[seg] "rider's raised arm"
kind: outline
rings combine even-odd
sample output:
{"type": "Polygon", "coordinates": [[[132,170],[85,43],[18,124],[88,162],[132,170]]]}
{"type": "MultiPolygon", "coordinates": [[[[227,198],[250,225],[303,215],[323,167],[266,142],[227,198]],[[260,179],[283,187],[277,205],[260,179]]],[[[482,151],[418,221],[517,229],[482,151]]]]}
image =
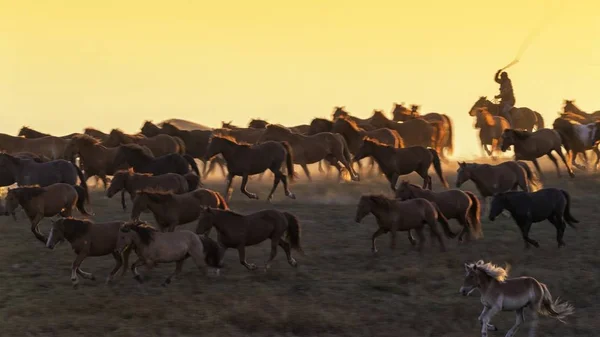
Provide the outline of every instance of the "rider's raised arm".
{"type": "Polygon", "coordinates": [[[495,83],[496,81],[499,85],[501,83],[500,74],[502,70],[498,70],[495,75],[494,77],[495,83]]]}

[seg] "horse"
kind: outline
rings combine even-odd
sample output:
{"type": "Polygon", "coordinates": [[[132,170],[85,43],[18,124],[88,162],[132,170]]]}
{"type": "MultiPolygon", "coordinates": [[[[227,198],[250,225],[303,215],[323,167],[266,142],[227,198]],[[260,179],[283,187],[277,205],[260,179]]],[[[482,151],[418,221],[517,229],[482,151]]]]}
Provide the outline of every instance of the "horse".
{"type": "Polygon", "coordinates": [[[245,247],[256,245],[268,239],[272,242],[270,256],[265,265],[265,271],[269,269],[271,263],[276,256],[278,245],[284,250],[287,256],[288,263],[293,267],[297,267],[297,263],[291,254],[291,248],[303,254],[300,240],[301,236],[301,229],[298,219],[290,213],[271,209],[258,211],[250,214],[244,215],[228,210],[222,210],[205,207],[198,221],[196,233],[201,234],[207,233],[213,226],[218,233],[218,243],[226,249],[230,248],[237,249],[240,263],[249,270],[256,270],[256,265],[247,262],[245,256],[245,247]]]}
{"type": "Polygon", "coordinates": [[[108,139],[109,135],[103,132],[93,128],[89,127],[84,129],[84,134],[88,135],[101,141],[105,141],[108,139]]]}
{"type": "MultiPolygon", "coordinates": [[[[537,112],[525,107],[513,107],[509,112],[512,123],[511,127],[515,129],[525,130],[531,132],[534,127],[538,130],[544,129],[544,118],[537,112]]],[[[499,116],[499,104],[495,104],[488,100],[486,96],[481,96],[474,104],[469,111],[469,116],[475,116],[478,109],[483,107],[487,108],[490,113],[495,116],[499,116]]]]}
{"type": "MultiPolygon", "coordinates": [[[[16,183],[15,177],[11,171],[7,168],[3,166],[0,166],[0,187],[9,186],[16,183]]],[[[20,152],[13,154],[13,157],[24,159],[32,160],[39,163],[43,163],[51,160],[46,157],[31,153],[27,152],[20,152]]]]}
{"type": "Polygon", "coordinates": [[[4,151],[8,153],[29,152],[47,157],[53,159],[61,159],[64,152],[65,147],[69,140],[52,136],[48,136],[40,138],[36,138],[32,139],[20,137],[16,137],[9,135],[0,133],[0,151],[4,151]]]}
{"type": "MultiPolygon", "coordinates": [[[[435,127],[428,122],[422,119],[413,119],[402,123],[398,123],[388,119],[381,110],[374,110],[374,114],[371,118],[371,125],[377,128],[386,128],[394,130],[400,135],[404,142],[405,146],[420,146],[427,147],[431,146],[435,147],[438,142],[435,136],[435,127]]],[[[439,152],[440,149],[434,149],[439,152]]]]}
{"type": "Polygon", "coordinates": [[[437,206],[425,199],[419,198],[404,201],[388,198],[382,195],[362,195],[356,209],[355,222],[360,223],[369,213],[375,216],[379,228],[372,236],[372,252],[377,254],[376,238],[381,235],[390,232],[391,238],[390,245],[390,249],[395,249],[396,245],[396,231],[407,231],[409,241],[415,246],[415,241],[411,234],[410,230],[416,230],[419,237],[419,251],[422,251],[425,238],[423,231],[425,224],[429,226],[432,237],[436,236],[441,246],[441,250],[445,252],[445,245],[443,240],[437,227],[436,221],[439,221],[443,228],[446,237],[453,238],[457,235],[450,230],[447,220],[437,206]]]}
{"type": "Polygon", "coordinates": [[[556,228],[558,247],[564,246],[563,236],[566,227],[565,222],[574,228],[579,221],[574,218],[570,212],[571,198],[568,192],[564,190],[555,188],[546,188],[535,192],[513,191],[496,194],[493,198],[489,215],[489,220],[492,221],[504,210],[508,210],[520,229],[525,243],[525,248],[529,248],[530,244],[538,248],[540,243],[529,238],[528,234],[532,224],[546,220],[550,221],[556,228]]]}
{"type": "Polygon", "coordinates": [[[117,170],[127,168],[127,164],[114,165],[117,152],[121,147],[134,148],[139,148],[148,156],[153,156],[152,152],[147,147],[134,144],[127,144],[112,148],[107,147],[101,144],[101,141],[89,135],[84,134],[73,136],[65,149],[64,157],[69,159],[73,162],[76,155],[80,158],[80,165],[85,169],[86,179],[93,176],[99,177],[103,182],[105,190],[108,185],[107,175],[113,175],[117,170]]]}
{"type": "Polygon", "coordinates": [[[318,162],[325,159],[340,171],[340,176],[342,171],[342,165],[350,174],[353,181],[359,181],[358,175],[354,170],[351,165],[352,158],[347,144],[343,136],[329,132],[321,133],[309,136],[294,133],[283,127],[271,124],[265,130],[258,142],[274,141],[287,142],[292,148],[294,155],[293,159],[295,164],[301,165],[307,177],[312,181],[307,165],[318,162]]]}
{"type": "Polygon", "coordinates": [[[341,117],[345,117],[350,119],[360,126],[368,130],[371,126],[372,128],[371,122],[372,118],[364,119],[359,118],[352,115],[348,112],[346,111],[344,106],[336,106],[332,115],[332,120],[334,120],[341,117]]]}
{"type": "MultiPolygon", "coordinates": [[[[404,142],[397,132],[393,130],[385,128],[377,129],[368,131],[363,129],[350,119],[342,116],[334,121],[331,132],[341,134],[344,138],[348,146],[348,148],[351,154],[356,155],[363,141],[363,137],[369,137],[377,140],[384,144],[398,148],[404,148],[404,142]]],[[[371,170],[374,165],[374,161],[371,157],[371,170]]]]}
{"type": "Polygon", "coordinates": [[[586,166],[577,164],[576,159],[579,152],[583,155],[586,165],[588,161],[586,151],[589,150],[593,150],[596,155],[596,161],[594,165],[594,169],[597,170],[600,159],[600,151],[598,148],[598,143],[600,140],[600,121],[587,124],[579,124],[571,123],[569,119],[558,117],[553,124],[553,129],[557,131],[570,150],[569,156],[571,159],[571,163],[572,167],[576,167],[582,170],[586,170],[586,166]]]}
{"type": "Polygon", "coordinates": [[[120,129],[112,129],[108,137],[102,144],[107,147],[115,147],[124,144],[129,144],[133,143],[148,147],[152,152],[155,157],[158,157],[174,153],[181,154],[186,154],[184,141],[166,134],[161,134],[147,138],[145,135],[141,134],[132,135],[126,134],[120,129]]]}
{"type": "Polygon", "coordinates": [[[154,175],[159,175],[169,173],[175,173],[184,175],[190,172],[190,166],[195,174],[200,176],[199,170],[194,160],[190,155],[173,153],[158,157],[153,157],[145,153],[143,149],[139,147],[121,146],[117,151],[114,158],[113,166],[116,167],[126,164],[137,172],[142,173],[151,173],[154,175]]]}
{"type": "Polygon", "coordinates": [[[456,188],[460,188],[466,181],[471,180],[475,184],[476,188],[483,199],[483,207],[487,206],[487,198],[500,193],[516,190],[520,187],[524,191],[534,191],[542,187],[541,183],[533,173],[526,163],[517,161],[508,161],[496,165],[472,163],[458,162],[459,166],[457,170],[456,183],[456,188]]]}
{"type": "Polygon", "coordinates": [[[35,237],[42,242],[46,244],[47,239],[39,230],[38,225],[44,217],[51,217],[59,214],[64,217],[71,216],[73,208],[77,208],[82,215],[91,216],[85,208],[86,194],[80,187],[62,183],[58,183],[46,187],[32,186],[9,189],[5,201],[5,215],[12,215],[16,221],[16,209],[21,205],[31,224],[31,230],[35,237]]]}
{"type": "MultiPolygon", "coordinates": [[[[267,121],[259,119],[251,119],[251,120],[248,125],[249,128],[265,129],[268,125],[271,125],[267,121]]],[[[288,127],[292,132],[307,135],[309,132],[311,127],[310,125],[302,124],[303,125],[291,126],[293,127],[288,127]]]]}
{"type": "Polygon", "coordinates": [[[435,128],[435,138],[438,144],[435,146],[443,160],[445,154],[443,149],[446,149],[449,155],[453,155],[453,128],[451,120],[448,115],[434,112],[422,115],[418,112],[419,106],[417,105],[412,105],[410,110],[402,105],[395,102],[392,111],[393,121],[400,122],[405,122],[414,119],[422,119],[432,124],[435,128]]]}
{"type": "Polygon", "coordinates": [[[121,270],[120,277],[122,277],[128,268],[128,260],[131,249],[126,249],[120,254],[116,252],[117,242],[120,228],[126,222],[122,221],[116,221],[96,223],[88,220],[69,218],[60,218],[52,223],[52,227],[46,242],[46,248],[53,249],[59,243],[65,240],[69,242],[76,256],[71,269],[71,281],[73,286],[77,287],[79,283],[78,275],[85,279],[95,280],[95,276],[92,273],[84,272],[80,267],[83,261],[88,257],[93,257],[111,255],[115,261],[115,265],[106,279],[107,285],[111,282],[118,271],[121,270]]]}
{"type": "Polygon", "coordinates": [[[201,214],[203,206],[209,206],[226,210],[229,209],[228,204],[219,193],[208,189],[201,188],[193,191],[180,194],[176,194],[171,191],[165,191],[149,189],[138,191],[133,203],[130,220],[138,220],[142,212],[149,209],[162,231],[174,231],[175,227],[181,225],[189,223],[198,219],[201,214]]]}
{"type": "Polygon", "coordinates": [[[206,158],[209,158],[221,153],[227,162],[228,171],[225,195],[226,200],[230,201],[232,190],[231,185],[235,176],[242,176],[241,192],[251,199],[259,199],[256,194],[248,192],[246,188],[249,176],[269,170],[274,174],[274,183],[267,199],[270,201],[280,181],[283,183],[285,195],[293,200],[297,197],[288,189],[288,178],[293,181],[294,173],[293,156],[291,146],[286,142],[279,142],[269,141],[259,144],[252,145],[239,143],[234,139],[228,136],[214,134],[207,148],[206,158]],[[287,175],[283,174],[281,169],[285,162],[287,170],[287,175]]]}
{"type": "Polygon", "coordinates": [[[568,153],[569,150],[568,145],[557,131],[552,129],[541,129],[534,132],[522,131],[511,129],[506,129],[502,135],[502,140],[501,149],[504,153],[511,145],[514,145],[515,160],[523,160],[532,161],[541,178],[543,178],[543,174],[536,159],[544,155],[548,156],[556,167],[558,177],[561,177],[557,159],[552,155],[552,151],[556,152],[564,163],[571,178],[575,177],[573,170],[569,165],[561,150],[561,146],[564,146],[568,153]]]}
{"type": "MultiPolygon", "coordinates": [[[[333,125],[333,121],[321,118],[314,118],[311,122],[309,130],[307,134],[308,135],[312,135],[323,132],[332,132],[333,125]]],[[[345,117],[349,119],[351,118],[347,117],[345,117]]]]}
{"type": "Polygon", "coordinates": [[[126,208],[124,193],[125,191],[129,193],[131,200],[133,201],[137,191],[151,189],[165,191],[171,191],[176,194],[180,194],[195,190],[198,186],[189,187],[188,181],[185,177],[174,173],[169,173],[157,176],[147,173],[138,173],[131,169],[117,171],[114,175],[109,188],[106,192],[107,197],[111,198],[120,191],[123,191],[121,200],[124,211],[126,208]]]}
{"type": "MultiPolygon", "coordinates": [[[[18,135],[16,136],[32,139],[46,137],[52,136],[49,134],[43,133],[30,128],[27,126],[23,126],[19,131],[18,135]]],[[[70,139],[74,136],[80,134],[78,133],[72,133],[72,134],[61,136],[58,138],[66,139],[70,139]]]]}
{"type": "Polygon", "coordinates": [[[434,149],[430,149],[420,146],[413,146],[398,149],[381,143],[378,140],[366,137],[359,149],[358,153],[354,158],[354,162],[369,156],[373,157],[388,180],[393,191],[395,191],[397,181],[400,176],[415,172],[424,179],[423,188],[432,188],[432,180],[428,173],[429,167],[433,165],[434,169],[443,185],[448,189],[448,184],[443,175],[440,159],[437,153],[434,149]]]}
{"type": "Polygon", "coordinates": [[[501,311],[516,311],[516,324],[507,332],[506,336],[514,336],[524,320],[524,308],[529,307],[533,314],[533,319],[530,328],[529,336],[535,336],[538,314],[555,318],[562,322],[568,316],[574,314],[574,309],[568,302],[561,302],[558,298],[554,300],[546,285],[531,277],[508,278],[508,270],[497,266],[489,262],[479,261],[472,263],[465,263],[466,276],[459,291],[463,296],[467,296],[478,288],[481,295],[480,301],[484,306],[483,310],[478,319],[482,327],[481,331],[482,337],[488,337],[487,330],[498,330],[495,326],[491,324],[492,317],[501,311]]]}
{"type": "Polygon", "coordinates": [[[220,166],[222,174],[226,176],[225,166],[226,166],[224,159],[220,157],[209,158],[209,160],[205,159],[205,156],[208,145],[213,132],[212,130],[183,130],[170,123],[166,122],[162,124],[162,129],[148,121],[146,121],[142,128],[142,134],[149,136],[154,136],[163,133],[182,140],[185,146],[185,153],[195,158],[197,158],[203,162],[203,175],[206,176],[210,174],[217,164],[220,166]]]}
{"type": "Polygon", "coordinates": [[[86,196],[86,200],[89,200],[89,196],[88,189],[85,178],[82,171],[75,165],[65,160],[54,160],[47,162],[38,162],[34,160],[26,159],[21,158],[4,153],[0,153],[0,166],[7,170],[12,176],[14,180],[19,186],[37,185],[44,187],[57,183],[64,183],[72,185],[76,185],[78,177],[80,181],[80,186],[86,196]]]}
{"type": "Polygon", "coordinates": [[[600,120],[600,110],[596,111],[592,113],[587,113],[578,108],[575,104],[575,100],[564,100],[563,113],[567,115],[575,115],[580,118],[577,118],[581,124],[587,124],[595,122],[600,120]]]}
{"type": "Polygon", "coordinates": [[[137,271],[137,267],[144,265],[149,269],[161,263],[168,263],[175,262],[176,266],[175,271],[167,277],[161,286],[166,286],[171,283],[171,280],[181,272],[184,261],[190,256],[198,268],[203,271],[202,261],[204,261],[207,265],[218,269],[222,267],[222,260],[218,246],[212,239],[196,235],[194,232],[186,230],[165,233],[159,232],[151,226],[143,222],[136,221],[124,224],[119,231],[116,246],[116,250],[121,252],[127,247],[131,246],[139,258],[130,266],[135,279],[141,284],[143,280],[141,276],[137,271]]]}
{"type": "Polygon", "coordinates": [[[266,129],[249,128],[245,128],[237,127],[227,123],[223,123],[223,127],[214,131],[216,133],[229,136],[233,138],[239,142],[253,144],[257,143],[265,131],[266,129]]]}
{"type": "Polygon", "coordinates": [[[510,128],[510,124],[504,117],[498,116],[494,116],[488,111],[486,107],[476,109],[476,119],[475,128],[480,128],[479,137],[482,148],[487,154],[493,158],[493,153],[499,151],[503,132],[505,130],[510,128]],[[487,149],[487,145],[491,145],[491,150],[487,149]]]}
{"type": "Polygon", "coordinates": [[[422,198],[435,203],[446,219],[455,219],[464,227],[458,236],[459,242],[463,242],[463,235],[470,233],[476,238],[483,237],[480,218],[481,208],[480,201],[472,192],[455,189],[446,191],[436,192],[424,189],[407,181],[402,181],[395,193],[395,198],[403,201],[418,198],[422,198]]]}

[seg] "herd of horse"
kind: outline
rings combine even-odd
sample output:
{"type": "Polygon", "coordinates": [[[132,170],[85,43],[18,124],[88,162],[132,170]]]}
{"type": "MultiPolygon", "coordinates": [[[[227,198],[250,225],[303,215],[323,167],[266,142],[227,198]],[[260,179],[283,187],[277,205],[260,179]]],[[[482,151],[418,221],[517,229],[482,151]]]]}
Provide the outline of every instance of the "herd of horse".
{"type": "MultiPolygon", "coordinates": [[[[369,213],[374,215],[379,227],[372,236],[372,252],[377,253],[376,238],[389,232],[391,249],[395,248],[397,231],[407,232],[409,243],[423,249],[425,226],[445,251],[444,238],[470,241],[482,238],[481,214],[487,210],[489,221],[508,211],[520,229],[526,248],[540,244],[528,236],[532,224],[547,220],[556,227],[558,248],[564,246],[563,235],[567,225],[574,227],[578,222],[571,212],[571,198],[566,190],[542,187],[543,175],[536,159],[547,155],[561,174],[554,152],[562,160],[570,176],[575,177],[571,165],[584,170],[584,165],[575,164],[576,155],[591,150],[598,154],[600,112],[587,114],[576,108],[573,101],[566,101],[564,111],[555,121],[552,129],[545,128],[541,114],[527,108],[512,108],[513,125],[498,115],[498,107],[482,96],[468,113],[475,118],[482,147],[488,155],[514,148],[515,160],[495,164],[459,163],[455,188],[450,188],[442,170],[453,150],[453,126],[449,116],[438,113],[420,114],[415,104],[409,108],[395,102],[391,120],[377,109],[369,119],[358,118],[337,106],[331,119],[315,118],[309,124],[287,127],[256,119],[251,120],[248,127],[236,127],[230,122],[217,129],[185,130],[167,122],[158,125],[146,120],[138,134],[127,134],[116,128],[107,134],[91,128],[62,137],[50,136],[24,126],[16,137],[0,133],[0,186],[18,185],[9,189],[2,205],[2,214],[16,216],[20,207],[29,220],[34,236],[50,249],[66,239],[77,254],[70,274],[73,286],[79,285],[79,278],[95,279],[94,275],[79,268],[87,256],[112,256],[116,264],[106,280],[108,284],[120,270],[122,276],[129,267],[128,258],[132,250],[138,258],[130,267],[137,281],[144,282],[137,267],[176,262],[175,271],[164,280],[165,286],[180,274],[184,260],[190,257],[201,271],[206,265],[220,272],[226,249],[237,249],[240,263],[251,271],[258,267],[245,259],[245,248],[270,239],[272,249],[264,270],[269,268],[279,248],[283,248],[290,266],[297,267],[292,250],[302,253],[300,222],[292,213],[270,209],[244,215],[230,210],[233,177],[242,177],[241,192],[252,200],[259,196],[247,190],[248,178],[271,170],[274,184],[267,197],[270,202],[279,184],[283,185],[285,196],[296,200],[289,183],[298,178],[293,165],[300,165],[309,181],[311,176],[307,165],[324,162],[337,169],[341,178],[345,171],[353,181],[360,181],[362,159],[368,159],[371,172],[376,168],[389,182],[393,195],[363,195],[357,202],[355,221],[360,223],[369,213]],[[122,209],[126,209],[125,193],[130,194],[131,212],[128,220],[101,223],[72,217],[73,209],[88,217],[94,214],[85,207],[91,203],[87,182],[92,176],[102,181],[108,198],[121,193],[122,209]],[[205,188],[200,177],[210,175],[218,165],[227,179],[224,194],[205,188]],[[37,228],[43,218],[59,216],[52,224],[48,237],[37,228]],[[424,180],[422,186],[398,180],[414,171],[424,180]],[[444,189],[434,192],[429,168],[434,170],[444,189]],[[139,219],[141,212],[152,212],[157,228],[139,219]],[[469,179],[476,185],[479,195],[459,189],[469,179]],[[177,226],[196,222],[196,231],[174,230],[177,226]],[[454,218],[463,228],[455,234],[448,224],[454,218]],[[536,175],[524,161],[531,161],[537,171],[536,175]],[[213,227],[217,233],[216,240],[209,236],[213,227]],[[202,173],[195,160],[204,163],[202,173]]],[[[477,288],[481,293],[484,310],[479,318],[483,336],[495,328],[489,321],[500,310],[517,311],[517,322],[507,335],[512,336],[523,321],[523,308],[530,307],[534,312],[562,319],[573,312],[571,305],[553,300],[545,285],[532,278],[506,279],[507,271],[490,263],[480,261],[464,265],[467,273],[461,292],[466,296],[477,288]]]]}

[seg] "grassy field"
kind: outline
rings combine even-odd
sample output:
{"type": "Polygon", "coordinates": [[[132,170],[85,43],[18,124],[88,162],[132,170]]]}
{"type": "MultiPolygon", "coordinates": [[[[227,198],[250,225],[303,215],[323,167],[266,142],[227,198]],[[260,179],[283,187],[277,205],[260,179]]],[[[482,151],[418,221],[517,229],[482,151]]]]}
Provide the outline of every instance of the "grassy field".
{"type": "MultiPolygon", "coordinates": [[[[568,228],[565,235],[566,248],[557,250],[554,227],[548,222],[533,225],[531,236],[540,242],[542,248],[525,251],[517,226],[510,219],[501,217],[493,223],[483,220],[484,239],[465,245],[447,241],[448,252],[441,253],[438,246],[427,243],[423,256],[414,250],[403,235],[399,236],[397,250],[389,251],[389,236],[381,236],[377,257],[370,253],[370,236],[376,230],[375,219],[369,215],[362,224],[353,223],[355,205],[360,195],[366,193],[390,193],[387,182],[380,178],[353,183],[340,183],[321,179],[309,184],[302,178],[291,187],[298,200],[287,200],[279,189],[272,205],[263,201],[271,184],[270,177],[259,183],[256,178],[250,181],[249,190],[259,193],[263,200],[251,201],[237,191],[241,179],[236,179],[231,209],[244,213],[272,207],[291,212],[300,218],[306,257],[295,255],[300,267],[293,269],[287,264],[284,253],[280,251],[271,270],[250,272],[238,263],[236,250],[226,252],[226,266],[219,277],[202,275],[189,260],[185,263],[182,276],[165,289],[159,285],[174,268],[173,264],[160,266],[150,272],[140,269],[147,279],[141,292],[129,271],[124,278],[107,287],[103,281],[113,264],[112,257],[90,258],[84,262],[83,269],[95,273],[97,281],[82,280],[78,290],[71,287],[70,268],[74,255],[66,242],[51,252],[35,239],[21,213],[17,222],[7,217],[0,218],[0,336],[343,336],[436,336],[459,337],[479,335],[478,316],[482,308],[477,294],[465,298],[458,293],[464,277],[463,262],[481,259],[512,264],[512,276],[530,275],[547,284],[552,294],[571,302],[577,310],[566,325],[548,318],[541,318],[538,336],[597,336],[600,329],[600,306],[596,300],[600,291],[600,259],[597,248],[600,231],[597,220],[599,176],[581,173],[574,179],[557,179],[553,171],[548,169],[545,185],[567,189],[572,194],[574,215],[581,223],[577,231],[568,228]]],[[[100,190],[92,194],[95,221],[126,219],[129,215],[121,210],[117,199],[106,199],[100,190]]],[[[268,256],[269,243],[247,249],[248,261],[262,265],[268,256]]],[[[501,313],[492,321],[501,329],[490,336],[503,336],[514,322],[514,313],[501,313]]],[[[456,167],[444,167],[452,186],[456,167]]],[[[207,186],[222,191],[223,182],[207,181],[207,186]]],[[[47,234],[49,219],[43,221],[42,230],[47,234]]],[[[440,189],[439,180],[434,176],[434,189],[440,189]]],[[[525,336],[528,323],[517,335],[525,336]]],[[[463,188],[475,190],[470,181],[463,188]]],[[[418,178],[411,175],[409,180],[420,183],[418,178]]],[[[194,224],[183,226],[192,230],[194,224]]],[[[153,220],[146,214],[144,220],[153,220]]]]}

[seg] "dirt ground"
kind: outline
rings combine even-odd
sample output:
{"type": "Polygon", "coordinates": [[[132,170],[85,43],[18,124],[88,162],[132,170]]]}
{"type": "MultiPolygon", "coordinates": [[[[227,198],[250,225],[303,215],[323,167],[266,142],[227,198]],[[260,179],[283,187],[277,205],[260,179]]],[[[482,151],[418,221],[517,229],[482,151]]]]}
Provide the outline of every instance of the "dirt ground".
{"type": "MultiPolygon", "coordinates": [[[[295,255],[300,267],[294,269],[287,264],[284,253],[280,251],[270,271],[250,272],[240,265],[235,251],[228,251],[221,276],[204,275],[189,261],[185,262],[183,275],[167,288],[159,286],[175,265],[163,265],[149,272],[142,268],[147,282],[140,289],[129,270],[123,279],[108,287],[102,282],[114,263],[111,257],[90,258],[84,262],[83,269],[95,273],[97,281],[82,280],[79,289],[73,289],[70,280],[70,266],[74,256],[67,242],[50,251],[34,239],[21,212],[17,223],[8,217],[0,217],[0,336],[7,336],[388,336],[442,336],[453,337],[478,336],[480,328],[477,319],[482,308],[478,295],[463,298],[458,291],[464,276],[463,262],[480,259],[512,264],[511,276],[530,275],[547,284],[554,297],[559,296],[575,305],[576,313],[564,324],[549,318],[541,318],[537,336],[597,336],[600,329],[600,308],[597,300],[600,290],[597,216],[600,186],[599,176],[580,172],[573,181],[566,176],[559,180],[550,168],[546,168],[545,186],[565,188],[572,194],[574,216],[581,221],[577,231],[568,228],[565,235],[566,248],[558,250],[553,226],[547,222],[533,225],[531,234],[542,246],[525,252],[517,226],[510,219],[501,217],[491,224],[484,216],[483,225],[485,237],[478,241],[460,245],[455,241],[447,241],[448,251],[441,254],[439,246],[427,244],[423,256],[413,249],[403,235],[399,236],[398,247],[394,252],[389,250],[389,237],[383,235],[378,242],[380,253],[375,257],[370,251],[370,237],[376,228],[374,217],[368,216],[361,225],[354,222],[355,205],[360,195],[366,193],[390,193],[387,182],[381,178],[364,179],[357,183],[337,183],[332,173],[331,180],[321,178],[310,184],[302,177],[291,187],[298,200],[286,200],[280,188],[272,205],[264,201],[271,183],[269,175],[261,182],[253,177],[248,188],[264,200],[253,201],[238,193],[240,178],[235,181],[236,190],[231,203],[232,209],[244,213],[272,207],[291,212],[300,218],[303,232],[302,243],[306,252],[306,257],[295,255]]],[[[116,198],[107,200],[99,190],[92,194],[93,221],[103,221],[128,218],[116,198]]],[[[493,321],[500,329],[489,336],[503,336],[516,319],[513,313],[499,313],[493,321]]],[[[268,256],[269,243],[247,249],[248,261],[262,265],[268,256]]],[[[450,183],[454,186],[456,165],[444,167],[450,183]]],[[[222,180],[207,181],[207,187],[223,192],[222,180]]],[[[49,230],[49,220],[45,219],[41,227],[45,233],[49,230]]],[[[434,176],[434,189],[440,189],[439,180],[434,176]]],[[[463,188],[474,191],[474,185],[469,182],[463,188]]],[[[526,336],[527,322],[518,335],[526,336]]],[[[411,175],[410,181],[420,183],[418,177],[411,175]]],[[[183,226],[192,230],[194,224],[183,226]]]]}

